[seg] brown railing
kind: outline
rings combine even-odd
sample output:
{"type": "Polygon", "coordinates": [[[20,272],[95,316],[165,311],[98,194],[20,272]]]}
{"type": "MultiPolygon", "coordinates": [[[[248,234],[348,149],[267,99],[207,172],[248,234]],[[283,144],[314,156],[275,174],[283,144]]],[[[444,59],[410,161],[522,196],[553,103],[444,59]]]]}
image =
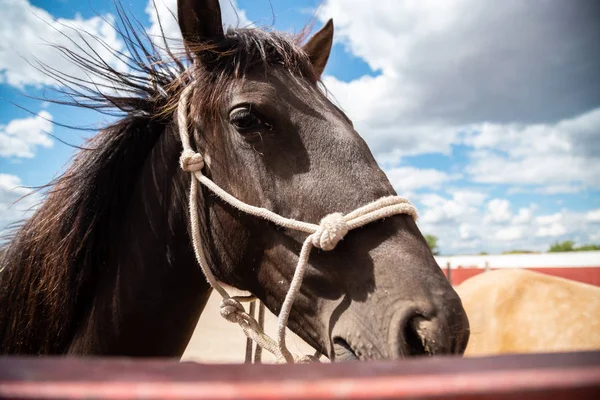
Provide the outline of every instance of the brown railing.
{"type": "Polygon", "coordinates": [[[288,365],[212,365],[173,361],[155,360],[60,358],[0,358],[0,398],[21,399],[130,399],[376,399],[600,399],[600,352],[579,352],[573,353],[499,356],[480,358],[435,357],[393,362],[357,362],[334,364],[288,365]]]}

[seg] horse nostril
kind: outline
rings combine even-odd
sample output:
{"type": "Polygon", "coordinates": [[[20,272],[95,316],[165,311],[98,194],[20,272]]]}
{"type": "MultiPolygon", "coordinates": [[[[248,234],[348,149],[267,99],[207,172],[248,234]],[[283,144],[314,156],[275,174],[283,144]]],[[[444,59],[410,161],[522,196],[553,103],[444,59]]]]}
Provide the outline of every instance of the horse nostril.
{"type": "Polygon", "coordinates": [[[417,314],[407,320],[406,321],[404,326],[401,330],[404,341],[407,346],[407,356],[415,356],[431,354],[427,344],[428,341],[421,327],[424,321],[428,321],[425,318],[417,314]]]}
{"type": "Polygon", "coordinates": [[[462,323],[453,326],[461,328],[457,330],[448,329],[450,322],[455,322],[453,319],[447,320],[436,317],[429,319],[419,315],[415,315],[407,320],[402,330],[407,349],[407,355],[415,356],[422,355],[449,354],[460,354],[464,353],[469,337],[468,323],[461,320],[462,323]]]}
{"type": "Polygon", "coordinates": [[[399,309],[390,321],[389,335],[392,353],[396,357],[407,357],[428,355],[463,354],[469,338],[469,324],[465,313],[447,301],[441,306],[422,304],[410,304],[406,309],[399,309]]]}

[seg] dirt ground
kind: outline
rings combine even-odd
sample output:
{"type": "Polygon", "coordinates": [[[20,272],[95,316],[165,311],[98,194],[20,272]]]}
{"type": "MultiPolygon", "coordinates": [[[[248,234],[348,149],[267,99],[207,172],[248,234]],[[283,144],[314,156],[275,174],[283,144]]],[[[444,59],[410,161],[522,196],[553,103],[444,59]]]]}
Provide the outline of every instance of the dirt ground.
{"type": "MultiPolygon", "coordinates": [[[[244,363],[246,338],[239,325],[228,322],[219,314],[219,305],[222,298],[214,291],[203,312],[193,335],[183,356],[181,361],[193,361],[207,363],[244,363]]],[[[288,329],[286,339],[289,349],[292,353],[300,355],[307,354],[314,354],[314,349],[288,329]]],[[[267,310],[265,318],[265,333],[274,338],[276,334],[277,317],[267,310]]],[[[269,352],[263,351],[262,360],[266,363],[271,363],[276,360],[269,352]]],[[[233,290],[227,288],[228,292],[233,295],[233,290]]],[[[250,305],[245,304],[247,311],[250,305]]]]}

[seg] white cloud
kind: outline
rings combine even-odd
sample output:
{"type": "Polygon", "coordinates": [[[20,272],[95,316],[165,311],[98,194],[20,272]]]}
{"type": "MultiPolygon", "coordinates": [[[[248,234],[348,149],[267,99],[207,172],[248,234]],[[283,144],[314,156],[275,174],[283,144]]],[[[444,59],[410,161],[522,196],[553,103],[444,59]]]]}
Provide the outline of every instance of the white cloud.
{"type": "Polygon", "coordinates": [[[563,219],[563,215],[562,212],[557,212],[557,213],[549,215],[545,215],[537,217],[535,218],[536,222],[540,225],[551,225],[555,224],[559,222],[563,219]]]}
{"type": "MultiPolygon", "coordinates": [[[[166,39],[169,46],[173,51],[177,52],[182,50],[181,45],[182,45],[180,29],[176,18],[177,14],[177,0],[149,0],[145,10],[151,22],[151,26],[148,30],[149,35],[160,47],[164,47],[161,32],[161,25],[166,39]],[[159,20],[158,16],[160,16],[160,25],[159,20]]],[[[247,19],[245,11],[239,9],[236,0],[220,1],[221,7],[222,21],[225,26],[242,27],[248,26],[251,22],[247,19]]]]}
{"type": "Polygon", "coordinates": [[[517,215],[516,215],[512,218],[511,223],[515,225],[527,224],[528,223],[532,220],[533,216],[533,208],[520,208],[517,215]]]}
{"type": "Polygon", "coordinates": [[[485,193],[480,191],[464,189],[449,189],[448,192],[452,194],[454,200],[460,203],[471,206],[480,206],[485,200],[489,196],[485,193]]]}
{"type": "MultiPolygon", "coordinates": [[[[48,76],[36,68],[41,63],[76,79],[90,80],[110,87],[101,89],[105,92],[117,90],[116,84],[97,76],[90,76],[51,45],[59,45],[89,58],[81,52],[86,51],[95,58],[99,58],[118,71],[125,71],[129,68],[110,49],[127,54],[124,43],[113,26],[116,22],[112,13],[85,19],[77,14],[73,19],[55,18],[45,10],[31,5],[28,0],[0,0],[3,18],[0,31],[0,82],[19,88],[49,86],[58,84],[56,79],[48,76]]],[[[170,43],[176,43],[176,50],[180,49],[181,37],[176,19],[171,15],[171,10],[176,13],[176,0],[156,0],[166,37],[172,39],[170,43]]],[[[222,2],[223,21],[225,25],[245,26],[249,24],[244,11],[237,9],[236,0],[222,2]]],[[[152,1],[149,1],[146,10],[152,23],[148,33],[154,37],[161,34],[152,1]]]]}
{"type": "Polygon", "coordinates": [[[459,236],[461,240],[467,240],[472,239],[477,236],[475,232],[476,232],[476,230],[473,226],[469,224],[464,223],[459,225],[459,236]]]}
{"type": "Polygon", "coordinates": [[[567,231],[563,221],[565,221],[565,212],[558,212],[553,214],[548,215],[544,215],[536,217],[535,220],[539,227],[536,232],[535,235],[539,237],[552,237],[564,235],[567,231]]]}
{"type": "Polygon", "coordinates": [[[535,4],[518,0],[483,2],[478,0],[422,1],[392,1],[326,0],[320,8],[319,19],[333,18],[336,28],[336,39],[349,52],[365,61],[378,76],[363,76],[346,83],[334,77],[325,77],[326,85],[349,115],[374,152],[378,162],[392,163],[405,155],[429,153],[451,154],[454,145],[463,144],[474,148],[467,171],[475,182],[534,185],[533,190],[546,193],[562,193],[597,185],[600,181],[600,115],[597,76],[600,65],[600,57],[596,57],[597,25],[592,3],[578,4],[555,0],[535,4]]]}
{"type": "Polygon", "coordinates": [[[402,195],[405,195],[419,189],[434,189],[438,188],[443,184],[460,177],[455,175],[450,175],[442,171],[431,169],[422,169],[411,167],[398,167],[396,168],[388,169],[385,171],[388,178],[398,193],[402,195]]]}
{"type": "Polygon", "coordinates": [[[512,216],[511,206],[509,201],[505,199],[492,199],[487,206],[487,211],[484,218],[484,222],[489,223],[501,223],[506,222],[510,220],[512,216]]]}
{"type": "Polygon", "coordinates": [[[357,130],[370,146],[378,161],[383,163],[396,161],[402,156],[429,153],[437,153],[450,154],[452,149],[451,145],[459,139],[459,128],[453,125],[447,126],[437,122],[412,121],[407,118],[414,113],[419,113],[414,108],[413,96],[405,90],[398,90],[390,83],[385,75],[375,77],[365,76],[350,82],[343,82],[334,77],[326,76],[322,79],[331,96],[351,118],[357,130]]]}
{"type": "Polygon", "coordinates": [[[31,194],[33,190],[22,187],[22,183],[19,177],[13,175],[0,173],[0,232],[4,231],[8,225],[15,222],[29,217],[38,205],[41,198],[37,193],[31,194]]]}
{"type": "Polygon", "coordinates": [[[49,148],[53,146],[53,142],[47,134],[52,132],[52,115],[46,111],[41,111],[34,117],[12,120],[6,126],[0,125],[0,157],[13,157],[30,158],[34,157],[36,148],[39,147],[49,148]]]}
{"type": "Polygon", "coordinates": [[[479,208],[472,205],[462,201],[460,195],[454,194],[452,198],[448,199],[437,194],[426,194],[418,196],[420,203],[424,205],[424,209],[421,212],[421,221],[426,224],[457,224],[465,216],[477,212],[479,208]]]}
{"type": "Polygon", "coordinates": [[[557,222],[547,226],[542,226],[537,230],[536,235],[536,236],[541,237],[549,237],[560,236],[566,233],[567,231],[563,224],[557,222]]]}
{"type": "Polygon", "coordinates": [[[544,124],[526,125],[516,124],[500,125],[487,123],[472,127],[472,131],[464,136],[464,143],[476,149],[471,155],[471,164],[467,166],[466,171],[473,181],[485,183],[505,183],[527,185],[533,185],[537,192],[546,194],[569,193],[580,191],[586,187],[600,187],[600,107],[576,117],[563,120],[553,124],[544,124]]]}
{"type": "Polygon", "coordinates": [[[518,226],[510,226],[508,227],[499,229],[496,233],[495,238],[501,241],[512,241],[523,238],[523,228],[518,226]]]}
{"type": "Polygon", "coordinates": [[[585,190],[585,187],[578,185],[562,184],[564,185],[549,185],[539,187],[535,189],[536,193],[553,195],[554,194],[580,193],[581,191],[585,190]]]}
{"type": "Polygon", "coordinates": [[[594,209],[596,210],[592,210],[586,213],[586,219],[591,222],[600,222],[600,209],[594,209]]]}
{"type": "Polygon", "coordinates": [[[56,85],[56,80],[46,75],[30,64],[37,65],[38,61],[53,68],[62,73],[81,79],[90,79],[82,70],[49,44],[61,45],[71,50],[81,53],[77,46],[86,47],[83,38],[92,46],[94,52],[116,70],[126,70],[125,65],[116,58],[105,46],[111,47],[119,51],[124,51],[124,45],[111,25],[115,22],[111,14],[85,19],[78,15],[73,19],[55,19],[45,10],[33,6],[26,0],[0,0],[0,7],[2,11],[2,22],[0,28],[0,82],[20,88],[28,86],[56,85]]]}
{"type": "Polygon", "coordinates": [[[498,252],[519,249],[546,251],[552,242],[563,240],[573,240],[580,244],[597,243],[598,239],[597,224],[593,218],[600,218],[600,210],[592,210],[588,212],[576,212],[564,210],[554,213],[536,215],[539,208],[533,204],[528,207],[521,207],[516,214],[511,212],[513,205],[505,199],[493,199],[488,202],[477,205],[466,205],[455,193],[448,196],[428,193],[419,195],[418,199],[420,203],[419,209],[421,217],[418,223],[422,233],[437,235],[440,248],[444,254],[472,253],[481,251],[498,252]],[[486,218],[492,210],[497,218],[486,218]]]}

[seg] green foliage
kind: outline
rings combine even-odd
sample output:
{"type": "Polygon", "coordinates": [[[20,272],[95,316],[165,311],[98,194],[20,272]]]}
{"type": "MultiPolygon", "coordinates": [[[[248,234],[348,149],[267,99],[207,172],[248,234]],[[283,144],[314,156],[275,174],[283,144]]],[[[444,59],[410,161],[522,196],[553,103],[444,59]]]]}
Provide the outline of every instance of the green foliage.
{"type": "Polygon", "coordinates": [[[590,244],[580,246],[576,247],[573,241],[568,240],[561,242],[557,242],[550,246],[548,252],[562,252],[583,251],[587,251],[600,250],[600,245],[590,244]]]}
{"type": "Polygon", "coordinates": [[[581,246],[577,248],[576,247],[576,251],[595,251],[600,250],[600,245],[590,244],[588,244],[586,245],[581,246]]]}
{"type": "MultiPolygon", "coordinates": [[[[580,246],[576,246],[574,241],[567,240],[562,242],[557,242],[551,245],[548,252],[560,252],[583,251],[600,251],[600,245],[594,244],[588,244],[580,246]]],[[[424,236],[429,247],[434,255],[439,255],[440,253],[438,245],[438,237],[429,234],[424,236]]],[[[502,254],[538,254],[541,252],[521,249],[516,249],[503,252],[502,254]]],[[[483,251],[478,254],[481,255],[488,255],[487,251],[483,251]]]]}
{"type": "Polygon", "coordinates": [[[550,246],[548,252],[567,252],[574,251],[574,247],[575,243],[572,241],[568,240],[561,242],[557,242],[550,246]]]}
{"type": "Polygon", "coordinates": [[[429,247],[434,255],[439,255],[438,243],[438,239],[436,236],[432,235],[425,235],[425,239],[429,247]]]}
{"type": "Polygon", "coordinates": [[[527,250],[509,250],[511,251],[506,251],[501,254],[533,254],[538,252],[527,250]]]}

